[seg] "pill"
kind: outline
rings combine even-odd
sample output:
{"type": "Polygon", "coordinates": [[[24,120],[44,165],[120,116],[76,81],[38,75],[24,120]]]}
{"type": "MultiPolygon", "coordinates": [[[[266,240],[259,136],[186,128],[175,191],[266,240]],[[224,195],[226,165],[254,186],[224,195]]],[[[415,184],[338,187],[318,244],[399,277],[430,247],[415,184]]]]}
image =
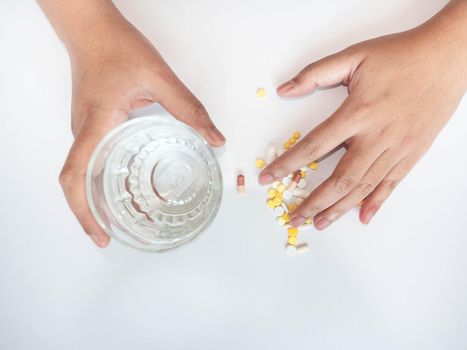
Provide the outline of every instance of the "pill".
{"type": "Polygon", "coordinates": [[[272,200],[272,201],[275,207],[276,206],[277,206],[281,204],[282,202],[282,198],[276,197],[275,196],[272,200]]]}
{"type": "Polygon", "coordinates": [[[267,204],[268,208],[273,209],[274,209],[276,205],[275,205],[273,200],[271,199],[267,201],[267,204]]]}
{"type": "Polygon", "coordinates": [[[301,204],[304,200],[304,199],[299,197],[299,199],[298,197],[295,201],[295,203],[297,206],[301,204]]]}
{"type": "Polygon", "coordinates": [[[255,164],[257,168],[263,168],[265,165],[265,161],[263,159],[260,158],[256,159],[256,160],[255,164]]]}
{"type": "Polygon", "coordinates": [[[314,162],[310,163],[309,167],[310,169],[315,170],[318,168],[318,164],[317,162],[314,162]]]}
{"type": "Polygon", "coordinates": [[[281,217],[285,222],[289,222],[290,218],[289,219],[289,215],[288,213],[284,213],[281,217]]]}
{"type": "Polygon", "coordinates": [[[307,176],[307,172],[306,171],[302,171],[301,169],[300,173],[302,178],[305,178],[307,176]]]}
{"type": "Polygon", "coordinates": [[[285,225],[286,223],[286,222],[282,216],[278,217],[277,216],[277,220],[280,225],[285,225]]]}
{"type": "Polygon", "coordinates": [[[288,208],[286,204],[284,203],[281,204],[281,205],[284,210],[285,213],[288,213],[288,208]]]}
{"type": "Polygon", "coordinates": [[[314,226],[310,224],[304,224],[300,226],[300,230],[303,231],[305,231],[310,229],[314,226]]]}
{"type": "Polygon", "coordinates": [[[290,227],[288,230],[288,234],[294,236],[296,236],[298,233],[298,229],[294,227],[290,227]]]}
{"type": "Polygon", "coordinates": [[[286,253],[290,256],[292,256],[296,254],[297,249],[294,245],[290,244],[287,244],[285,249],[286,253]]]}
{"type": "Polygon", "coordinates": [[[284,143],[284,149],[287,150],[291,147],[291,145],[288,141],[284,143]]]}
{"type": "Polygon", "coordinates": [[[298,188],[293,191],[293,195],[296,197],[302,198],[306,198],[308,196],[308,192],[303,189],[298,188]]]}
{"type": "Polygon", "coordinates": [[[292,245],[296,245],[298,240],[296,236],[289,236],[287,242],[292,245]]]}
{"type": "Polygon", "coordinates": [[[266,152],[265,161],[266,164],[269,164],[273,162],[276,157],[276,148],[272,143],[268,148],[266,152]]]}
{"type": "Polygon", "coordinates": [[[284,213],[284,210],[282,206],[278,206],[274,208],[274,213],[277,217],[281,217],[284,213]]]}
{"type": "Polygon", "coordinates": [[[290,138],[289,138],[288,142],[292,145],[294,145],[296,143],[296,139],[292,137],[290,138]]]}
{"type": "Polygon", "coordinates": [[[295,139],[299,139],[301,137],[301,133],[299,131],[295,131],[297,132],[294,132],[293,136],[295,139]]]}
{"type": "Polygon", "coordinates": [[[265,88],[261,87],[257,89],[256,92],[257,97],[262,98],[264,98],[266,96],[266,92],[265,88]]]}
{"type": "Polygon", "coordinates": [[[299,169],[301,170],[299,171],[304,172],[305,172],[309,169],[307,167],[303,167],[299,169]]]}
{"type": "Polygon", "coordinates": [[[279,192],[278,191],[274,197],[275,198],[277,198],[281,200],[283,199],[283,193],[279,192]]]}
{"type": "Polygon", "coordinates": [[[306,187],[307,183],[305,179],[303,178],[301,178],[297,184],[297,187],[300,189],[304,189],[306,187]]]}
{"type": "Polygon", "coordinates": [[[301,175],[299,171],[298,172],[294,172],[294,174],[292,178],[292,180],[289,186],[288,185],[288,190],[293,192],[297,186],[298,183],[301,179],[301,175]]]}
{"type": "Polygon", "coordinates": [[[244,175],[241,174],[237,176],[237,192],[241,194],[245,193],[244,192],[245,182],[244,175]]]}
{"type": "Polygon", "coordinates": [[[287,177],[285,177],[282,179],[282,183],[287,187],[289,186],[291,182],[291,178],[287,177]]]}
{"type": "Polygon", "coordinates": [[[291,191],[287,190],[286,189],[283,193],[283,199],[288,201],[289,200],[293,197],[293,195],[291,191]]]}
{"type": "Polygon", "coordinates": [[[296,246],[296,251],[299,253],[303,253],[309,250],[309,247],[307,243],[302,243],[296,246]]]}
{"type": "Polygon", "coordinates": [[[281,183],[279,181],[275,181],[272,185],[272,188],[277,189],[278,187],[281,183]]]}
{"type": "Polygon", "coordinates": [[[276,189],[272,188],[269,188],[267,194],[268,194],[268,198],[274,198],[278,192],[277,193],[276,189]]]}
{"type": "Polygon", "coordinates": [[[311,219],[307,219],[305,222],[305,224],[312,224],[312,220],[311,219]]]}
{"type": "Polygon", "coordinates": [[[277,191],[281,193],[284,192],[285,188],[286,190],[286,186],[285,185],[281,183],[281,184],[278,185],[277,190],[277,191]]]}
{"type": "Polygon", "coordinates": [[[291,203],[288,207],[289,213],[292,213],[295,209],[296,211],[297,205],[295,203],[291,203]]]}

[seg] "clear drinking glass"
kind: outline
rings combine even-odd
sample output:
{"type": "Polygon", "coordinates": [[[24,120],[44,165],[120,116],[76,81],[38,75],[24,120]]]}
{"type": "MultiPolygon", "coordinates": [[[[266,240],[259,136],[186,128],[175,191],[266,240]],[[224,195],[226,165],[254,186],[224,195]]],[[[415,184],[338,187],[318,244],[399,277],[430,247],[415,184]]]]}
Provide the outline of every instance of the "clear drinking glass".
{"type": "Polygon", "coordinates": [[[175,248],[194,239],[209,227],[218,211],[222,196],[222,176],[218,162],[210,147],[196,131],[164,112],[156,115],[133,118],[110,131],[102,140],[94,151],[88,167],[86,183],[87,196],[92,213],[99,224],[108,234],[127,245],[143,250],[156,252],[175,248]]]}

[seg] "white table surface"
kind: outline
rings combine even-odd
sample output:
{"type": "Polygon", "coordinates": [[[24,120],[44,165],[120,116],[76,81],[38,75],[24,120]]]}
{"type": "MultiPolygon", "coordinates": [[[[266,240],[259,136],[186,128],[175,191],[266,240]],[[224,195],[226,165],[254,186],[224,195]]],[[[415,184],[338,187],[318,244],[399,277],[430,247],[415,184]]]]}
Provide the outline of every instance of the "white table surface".
{"type": "MultiPolygon", "coordinates": [[[[83,233],[66,205],[57,178],[73,138],[69,129],[70,71],[66,53],[34,1],[0,1],[0,219],[0,349],[394,349],[465,349],[467,342],[467,195],[466,98],[430,151],[394,193],[368,228],[360,224],[355,210],[324,232],[312,231],[302,234],[311,247],[309,253],[291,259],[282,252],[286,234],[277,226],[264,204],[265,190],[256,184],[255,157],[262,154],[269,141],[281,141],[296,129],[305,132],[329,115],[346,96],[343,88],[319,92],[302,100],[284,101],[275,96],[274,87],[313,60],[364,39],[412,27],[427,19],[445,4],[446,0],[335,0],[247,1],[117,0],[118,7],[157,46],[173,68],[202,101],[229,141],[221,161],[225,182],[225,194],[220,213],[209,231],[194,243],[173,252],[157,255],[137,252],[113,242],[107,250],[97,250],[83,233]],[[233,189],[235,172],[241,168],[246,174],[247,196],[240,198],[233,189]],[[261,101],[254,94],[258,86],[265,86],[269,95],[261,101]]],[[[315,178],[324,178],[334,165],[337,156],[324,162],[315,178]]]]}

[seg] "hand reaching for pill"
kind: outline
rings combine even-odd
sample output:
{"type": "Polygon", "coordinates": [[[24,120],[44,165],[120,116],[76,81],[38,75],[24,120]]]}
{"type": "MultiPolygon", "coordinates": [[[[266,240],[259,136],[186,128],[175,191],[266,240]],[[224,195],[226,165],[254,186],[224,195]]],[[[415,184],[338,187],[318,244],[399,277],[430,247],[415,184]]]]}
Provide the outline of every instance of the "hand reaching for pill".
{"type": "Polygon", "coordinates": [[[114,127],[128,119],[128,115],[132,110],[146,106],[154,102],[160,103],[173,116],[195,128],[207,141],[211,146],[222,146],[226,140],[214,125],[203,106],[175,75],[154,47],[128,22],[122,16],[110,1],[103,2],[72,0],[66,2],[51,0],[40,0],[39,3],[67,47],[71,58],[73,75],[72,126],[74,141],[60,175],[60,181],[68,203],[84,230],[98,246],[103,247],[109,244],[109,238],[92,216],[86,197],[85,188],[85,179],[87,167],[93,151],[103,136],[114,127]]]}
{"type": "Polygon", "coordinates": [[[344,142],[349,148],[330,177],[314,190],[310,195],[290,216],[291,225],[298,227],[309,218],[314,218],[315,227],[322,230],[353,207],[363,201],[360,210],[360,221],[367,225],[397,185],[425,153],[454,112],[467,88],[467,49],[465,45],[467,38],[467,1],[453,1],[430,21],[412,30],[359,43],[309,65],[291,80],[280,86],[277,91],[280,96],[289,97],[304,96],[319,88],[328,88],[339,84],[348,87],[348,97],[330,117],[314,129],[288,151],[274,161],[261,172],[259,179],[260,184],[269,184],[316,160],[344,142]]]}

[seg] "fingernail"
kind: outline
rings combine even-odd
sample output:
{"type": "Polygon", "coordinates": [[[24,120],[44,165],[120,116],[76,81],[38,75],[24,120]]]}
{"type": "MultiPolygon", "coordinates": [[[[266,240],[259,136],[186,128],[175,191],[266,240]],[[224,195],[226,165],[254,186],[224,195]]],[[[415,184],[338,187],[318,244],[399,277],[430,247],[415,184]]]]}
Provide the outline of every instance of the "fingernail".
{"type": "Polygon", "coordinates": [[[297,216],[293,218],[292,219],[290,222],[291,226],[295,227],[299,227],[301,225],[305,223],[306,219],[300,216],[297,216]]]}
{"type": "Polygon", "coordinates": [[[291,90],[295,87],[295,83],[293,81],[289,81],[281,85],[277,88],[277,91],[279,94],[283,94],[291,90]]]}
{"type": "Polygon", "coordinates": [[[90,237],[97,246],[102,247],[104,246],[104,243],[101,237],[95,233],[90,233],[89,235],[90,237]]]}
{"type": "Polygon", "coordinates": [[[325,228],[331,224],[331,221],[329,220],[325,217],[321,217],[317,219],[316,218],[315,225],[316,228],[321,230],[325,228]]]}
{"type": "Polygon", "coordinates": [[[223,143],[225,142],[225,138],[221,132],[215,127],[214,127],[209,130],[209,136],[217,143],[223,143]]]}
{"type": "Polygon", "coordinates": [[[365,224],[369,224],[372,219],[378,210],[380,206],[374,205],[363,212],[362,217],[362,222],[365,224]]]}
{"type": "Polygon", "coordinates": [[[261,173],[259,176],[259,183],[263,185],[271,184],[274,180],[273,176],[270,174],[266,172],[267,173],[261,173]]]}

